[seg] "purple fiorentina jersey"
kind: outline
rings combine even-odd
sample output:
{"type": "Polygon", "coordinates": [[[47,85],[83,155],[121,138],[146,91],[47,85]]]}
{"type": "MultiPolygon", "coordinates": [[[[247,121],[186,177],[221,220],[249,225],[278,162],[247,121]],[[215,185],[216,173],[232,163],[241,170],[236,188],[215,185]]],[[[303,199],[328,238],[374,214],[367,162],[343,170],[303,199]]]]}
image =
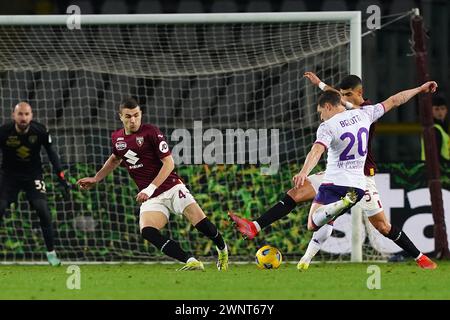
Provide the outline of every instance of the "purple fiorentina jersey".
{"type": "MultiPolygon", "coordinates": [[[[126,135],[123,128],[115,131],[111,134],[112,142],[113,154],[122,159],[122,165],[126,167],[128,171],[140,190],[144,189],[152,182],[159,172],[162,166],[162,159],[167,156],[171,155],[168,145],[162,133],[157,127],[147,124],[142,124],[140,128],[134,133],[126,135]]],[[[178,175],[173,170],[165,181],[157,188],[152,197],[155,197],[164,192],[170,189],[177,184],[183,183],[178,175]]]]}
{"type": "MultiPolygon", "coordinates": [[[[375,134],[376,126],[376,122],[375,122],[370,126],[369,133],[368,143],[367,150],[367,157],[365,163],[364,170],[364,174],[367,176],[371,176],[375,175],[376,170],[376,166],[374,157],[372,151],[372,141],[375,134]]],[[[372,103],[370,100],[366,100],[359,106],[372,105],[372,103]]]]}

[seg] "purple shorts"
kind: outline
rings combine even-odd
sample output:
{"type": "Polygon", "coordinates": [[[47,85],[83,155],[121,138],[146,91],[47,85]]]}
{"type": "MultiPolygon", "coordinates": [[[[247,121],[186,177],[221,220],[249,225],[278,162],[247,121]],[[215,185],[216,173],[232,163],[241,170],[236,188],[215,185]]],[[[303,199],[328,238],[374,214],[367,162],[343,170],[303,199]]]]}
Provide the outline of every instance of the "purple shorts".
{"type": "Polygon", "coordinates": [[[365,191],[361,189],[357,188],[353,188],[345,186],[340,186],[332,184],[321,184],[319,188],[318,192],[313,201],[314,202],[319,203],[324,205],[338,201],[343,197],[345,197],[346,193],[351,189],[354,189],[358,195],[358,199],[357,202],[363,198],[365,191]]]}

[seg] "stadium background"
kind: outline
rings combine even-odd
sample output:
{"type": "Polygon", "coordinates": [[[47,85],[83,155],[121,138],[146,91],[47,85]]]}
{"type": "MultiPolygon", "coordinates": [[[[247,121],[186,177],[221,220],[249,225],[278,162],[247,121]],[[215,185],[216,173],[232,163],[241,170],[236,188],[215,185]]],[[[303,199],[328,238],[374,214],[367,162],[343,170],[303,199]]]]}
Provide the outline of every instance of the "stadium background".
{"type": "MultiPolygon", "coordinates": [[[[440,92],[448,97],[450,93],[449,58],[449,44],[450,4],[444,0],[323,0],[316,1],[300,0],[159,0],[99,0],[95,1],[83,0],[79,1],[71,0],[20,0],[12,2],[0,2],[0,14],[65,14],[69,4],[76,4],[80,6],[82,13],[91,14],[158,13],[261,12],[320,11],[363,10],[363,20],[367,15],[364,10],[368,5],[375,4],[380,6],[382,16],[404,12],[416,7],[420,8],[430,37],[428,48],[430,75],[440,84],[440,92]]],[[[408,19],[403,19],[385,28],[374,36],[363,37],[362,47],[363,57],[362,69],[366,96],[372,100],[377,101],[387,97],[393,92],[415,85],[416,74],[415,63],[409,44],[411,34],[408,19]]],[[[386,133],[378,135],[374,146],[378,162],[420,160],[420,147],[418,135],[421,129],[413,124],[418,124],[418,106],[416,98],[408,106],[384,117],[381,122],[384,126],[380,126],[379,131],[386,133]],[[408,125],[402,126],[391,126],[399,123],[408,125]]]]}
{"type": "MultiPolygon", "coordinates": [[[[113,181],[115,177],[109,177],[111,183],[99,186],[99,194],[85,194],[73,192],[74,204],[61,202],[56,189],[49,183],[49,198],[52,204],[52,211],[58,222],[57,246],[80,248],[72,255],[62,256],[67,259],[87,259],[101,256],[108,260],[125,256],[132,257],[134,248],[129,244],[142,242],[136,230],[127,230],[128,239],[124,239],[120,229],[125,224],[137,225],[135,212],[123,213],[125,208],[133,205],[134,189],[123,185],[123,180],[113,181]],[[83,210],[93,211],[91,227],[85,225],[90,223],[82,220],[84,231],[76,230],[76,212],[83,210]],[[96,223],[112,226],[109,234],[96,234],[96,223]],[[114,256],[116,247],[120,247],[121,256],[114,256]],[[109,194],[108,198],[99,199],[101,194],[109,194]]],[[[79,4],[83,13],[160,13],[286,11],[353,10],[366,7],[375,1],[155,1],[17,1],[7,4],[0,4],[1,14],[64,14],[68,4],[79,4]]],[[[246,212],[261,212],[267,205],[277,201],[282,192],[290,186],[290,179],[298,164],[290,168],[284,167],[277,177],[277,183],[267,183],[256,168],[191,166],[179,168],[181,175],[186,178],[192,191],[204,209],[223,230],[230,227],[222,215],[231,206],[240,208],[246,212]],[[223,201],[230,190],[237,195],[238,203],[229,204],[223,201]]],[[[363,80],[367,97],[374,101],[382,100],[392,93],[415,85],[416,74],[415,63],[408,43],[411,35],[408,18],[387,27],[374,36],[368,36],[363,39],[363,80]]],[[[408,106],[383,118],[374,146],[376,158],[380,164],[381,172],[392,173],[392,187],[409,191],[426,186],[422,165],[418,162],[420,155],[420,127],[418,123],[418,99],[413,99],[408,106]]],[[[407,11],[413,7],[419,7],[424,15],[431,39],[428,44],[430,75],[440,84],[440,92],[449,97],[449,50],[448,46],[450,5],[447,1],[379,1],[383,16],[407,11]]],[[[232,253],[251,252],[265,241],[283,248],[286,253],[303,251],[307,243],[305,229],[306,207],[301,207],[298,214],[278,225],[276,230],[289,229],[287,237],[281,237],[275,232],[262,240],[249,244],[229,233],[228,239],[233,241],[232,253]]],[[[44,251],[35,222],[25,220],[20,227],[22,241],[17,241],[17,224],[9,226],[6,219],[6,235],[4,228],[1,234],[3,246],[1,252],[3,260],[26,258],[26,253],[30,251],[44,251]]],[[[72,154],[61,154],[69,173],[74,172],[92,174],[96,168],[82,164],[86,158],[74,150],[72,154]],[[67,159],[76,159],[73,163],[67,159]]],[[[203,241],[196,242],[197,234],[191,233],[192,228],[187,224],[181,224],[177,237],[188,237],[194,247],[188,248],[207,255],[211,252],[211,244],[203,241]]],[[[390,210],[401,226],[411,215],[429,212],[430,207],[426,205],[411,211],[406,200],[404,207],[390,210]]],[[[448,165],[443,164],[443,188],[450,190],[448,178],[450,171],[448,165]]],[[[51,119],[49,125],[64,122],[64,112],[59,112],[51,119]]],[[[101,154],[95,154],[95,161],[100,164],[109,154],[106,147],[101,154]]],[[[102,143],[108,145],[108,132],[99,130],[97,135],[102,143]]],[[[91,106],[89,110],[91,117],[102,113],[101,107],[91,106]]],[[[427,227],[424,234],[428,238],[432,237],[431,229],[427,227]]],[[[14,103],[12,98],[1,107],[8,108],[14,103]]],[[[449,194],[444,193],[444,202],[450,203],[449,194]]],[[[287,148],[280,157],[289,157],[287,148]]],[[[152,122],[156,119],[147,117],[143,120],[152,122]]],[[[39,120],[39,110],[35,110],[35,116],[39,120]]],[[[53,181],[49,173],[45,180],[53,181]]],[[[22,80],[27,81],[27,74],[22,80]]]]}

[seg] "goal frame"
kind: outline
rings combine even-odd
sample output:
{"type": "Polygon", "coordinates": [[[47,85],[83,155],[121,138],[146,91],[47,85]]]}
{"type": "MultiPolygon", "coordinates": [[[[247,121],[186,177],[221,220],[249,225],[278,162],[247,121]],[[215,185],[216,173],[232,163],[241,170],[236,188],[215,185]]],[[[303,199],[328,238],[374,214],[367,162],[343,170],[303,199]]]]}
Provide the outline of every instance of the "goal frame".
{"type": "MultiPolygon", "coordinates": [[[[83,25],[118,25],[129,24],[133,25],[152,24],[217,24],[240,23],[285,23],[306,22],[349,21],[350,25],[350,73],[361,77],[362,69],[362,52],[361,11],[329,11],[325,12],[281,12],[249,13],[207,13],[185,14],[109,14],[105,15],[87,14],[88,15],[81,14],[78,16],[81,29],[83,25]]],[[[61,25],[67,25],[75,15],[68,14],[66,15],[0,15],[0,25],[18,26],[61,25]]],[[[352,241],[351,262],[362,262],[362,240],[360,237],[362,225],[362,213],[360,209],[352,209],[352,241]]]]}
{"type": "MultiPolygon", "coordinates": [[[[197,14],[124,14],[96,15],[90,14],[86,15],[80,14],[80,26],[84,25],[131,24],[192,24],[196,23],[209,24],[221,23],[225,24],[232,23],[278,23],[299,22],[312,21],[310,22],[325,21],[350,21],[350,72],[360,77],[362,68],[361,39],[361,11],[329,11],[327,12],[296,12],[274,13],[219,13],[197,14]]],[[[0,15],[0,25],[66,25],[71,15],[0,15]]]]}

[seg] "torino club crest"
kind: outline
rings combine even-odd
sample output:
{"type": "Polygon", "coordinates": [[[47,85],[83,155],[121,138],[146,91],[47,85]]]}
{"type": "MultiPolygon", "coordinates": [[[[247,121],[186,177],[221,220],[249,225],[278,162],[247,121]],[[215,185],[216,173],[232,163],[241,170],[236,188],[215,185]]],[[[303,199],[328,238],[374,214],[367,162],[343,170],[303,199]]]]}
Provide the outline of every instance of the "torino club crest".
{"type": "Polygon", "coordinates": [[[139,136],[137,137],[136,138],[136,142],[139,147],[141,147],[143,145],[144,141],[144,137],[143,136],[139,136]]]}

